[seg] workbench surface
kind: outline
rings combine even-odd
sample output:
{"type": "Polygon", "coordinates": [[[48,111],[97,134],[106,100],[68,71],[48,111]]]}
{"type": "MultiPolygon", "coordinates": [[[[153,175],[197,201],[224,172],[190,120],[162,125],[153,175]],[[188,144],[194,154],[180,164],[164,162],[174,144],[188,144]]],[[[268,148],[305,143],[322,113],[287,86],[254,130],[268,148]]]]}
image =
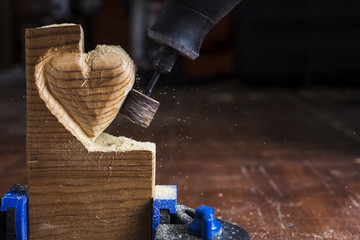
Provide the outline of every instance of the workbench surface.
{"type": "MultiPolygon", "coordinates": [[[[174,184],[178,186],[178,202],[194,208],[200,205],[208,205],[215,208],[216,216],[224,220],[238,225],[248,230],[252,239],[360,239],[360,89],[348,88],[343,89],[323,87],[292,89],[243,87],[234,82],[223,82],[223,84],[197,85],[190,87],[179,87],[158,89],[155,98],[161,102],[159,111],[150,127],[146,129],[137,126],[118,116],[106,132],[131,137],[137,140],[152,141],[157,144],[157,184],[174,184]]],[[[26,117],[25,102],[25,86],[0,87],[0,194],[4,194],[13,184],[26,182],[25,149],[26,117]]]]}

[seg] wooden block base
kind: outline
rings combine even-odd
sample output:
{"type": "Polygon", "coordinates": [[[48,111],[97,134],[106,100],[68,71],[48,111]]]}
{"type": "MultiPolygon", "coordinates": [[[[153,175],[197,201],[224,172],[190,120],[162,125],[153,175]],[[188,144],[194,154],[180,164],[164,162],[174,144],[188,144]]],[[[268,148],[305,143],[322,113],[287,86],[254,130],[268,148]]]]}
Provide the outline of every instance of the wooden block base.
{"type": "Polygon", "coordinates": [[[112,137],[103,143],[108,152],[99,152],[97,148],[90,152],[71,134],[66,130],[50,112],[39,95],[34,82],[34,69],[38,60],[49,48],[53,47],[75,52],[81,52],[83,45],[81,25],[56,25],[44,28],[26,29],[26,60],[27,94],[27,166],[29,209],[29,239],[151,239],[151,209],[154,183],[155,163],[155,145],[151,143],[140,143],[124,138],[117,139],[118,143],[111,144],[112,137]]]}

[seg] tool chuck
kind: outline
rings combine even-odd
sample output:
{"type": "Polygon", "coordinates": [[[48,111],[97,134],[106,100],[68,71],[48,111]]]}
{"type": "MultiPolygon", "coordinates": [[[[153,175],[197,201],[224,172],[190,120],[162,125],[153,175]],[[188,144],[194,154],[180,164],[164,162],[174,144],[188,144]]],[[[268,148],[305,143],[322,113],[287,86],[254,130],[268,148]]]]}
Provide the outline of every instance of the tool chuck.
{"type": "Polygon", "coordinates": [[[160,104],[160,103],[150,97],[150,96],[155,85],[158,81],[161,75],[168,74],[171,70],[179,54],[194,60],[199,56],[202,43],[210,30],[215,25],[235,7],[241,0],[166,0],[161,13],[155,24],[148,30],[148,36],[155,41],[161,44],[160,48],[152,61],[152,64],[155,71],[144,94],[133,89],[129,93],[120,111],[120,113],[134,122],[144,127],[148,126],[153,118],[160,104]]]}

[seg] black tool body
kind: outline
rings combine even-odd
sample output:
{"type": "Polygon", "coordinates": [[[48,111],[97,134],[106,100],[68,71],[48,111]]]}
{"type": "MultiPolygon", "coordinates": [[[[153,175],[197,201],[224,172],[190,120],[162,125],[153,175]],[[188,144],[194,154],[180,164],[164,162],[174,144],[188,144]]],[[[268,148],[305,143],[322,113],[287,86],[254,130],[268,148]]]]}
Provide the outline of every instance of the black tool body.
{"type": "Polygon", "coordinates": [[[148,31],[148,36],[152,39],[164,45],[166,45],[176,50],[182,55],[194,60],[199,56],[201,46],[206,36],[213,26],[215,25],[235,7],[241,0],[166,0],[162,11],[157,21],[148,31]]]}

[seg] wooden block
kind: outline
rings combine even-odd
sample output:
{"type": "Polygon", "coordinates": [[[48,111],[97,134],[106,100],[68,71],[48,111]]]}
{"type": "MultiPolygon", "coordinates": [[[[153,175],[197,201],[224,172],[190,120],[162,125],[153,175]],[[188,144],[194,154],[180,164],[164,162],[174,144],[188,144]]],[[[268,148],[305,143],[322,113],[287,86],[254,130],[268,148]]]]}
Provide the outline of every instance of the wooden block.
{"type": "Polygon", "coordinates": [[[82,29],[79,25],[66,24],[26,30],[26,69],[27,91],[27,168],[29,207],[29,233],[30,239],[151,239],[151,211],[155,170],[155,145],[151,143],[140,143],[123,137],[118,138],[102,133],[96,141],[93,147],[88,149],[64,127],[50,111],[40,97],[35,84],[34,72],[36,63],[51,48],[57,48],[75,53],[82,53],[83,46],[82,29]]]}

